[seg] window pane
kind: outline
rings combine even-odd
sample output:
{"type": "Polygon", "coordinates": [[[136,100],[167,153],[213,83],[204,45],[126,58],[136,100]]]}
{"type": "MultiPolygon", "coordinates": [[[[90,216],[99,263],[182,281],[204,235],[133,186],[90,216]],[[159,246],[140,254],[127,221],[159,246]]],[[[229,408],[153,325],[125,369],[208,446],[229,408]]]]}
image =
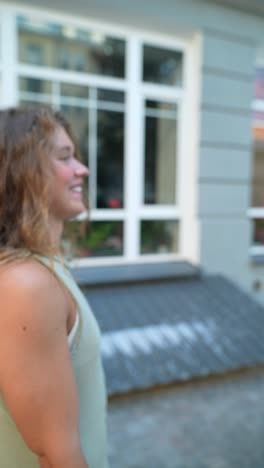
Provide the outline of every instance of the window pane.
{"type": "Polygon", "coordinates": [[[51,81],[38,79],[29,77],[23,77],[19,78],[20,101],[30,101],[33,103],[51,104],[52,98],[52,85],[51,81]]]}
{"type": "Polygon", "coordinates": [[[75,137],[79,146],[83,163],[87,166],[88,164],[88,113],[87,109],[80,107],[75,106],[61,105],[61,112],[69,122],[72,128],[75,137]]]}
{"type": "Polygon", "coordinates": [[[104,221],[88,223],[89,222],[69,221],[65,227],[62,244],[64,251],[64,255],[69,259],[81,257],[94,257],[115,256],[123,254],[123,223],[114,221],[104,221]]]}
{"type": "Polygon", "coordinates": [[[97,137],[97,208],[119,208],[123,207],[124,176],[123,177],[124,167],[124,114],[119,112],[105,111],[98,111],[97,118],[98,118],[97,137]]]}
{"type": "Polygon", "coordinates": [[[103,101],[114,102],[119,103],[123,103],[124,101],[124,92],[107,89],[98,89],[98,93],[97,94],[98,100],[103,101]]]}
{"type": "Polygon", "coordinates": [[[176,123],[176,117],[172,118],[160,111],[160,105],[157,111],[146,110],[145,127],[145,173],[144,204],[161,204],[166,205],[176,203],[176,134],[177,130],[176,123]]]}
{"type": "Polygon", "coordinates": [[[19,84],[20,90],[25,92],[40,93],[46,93],[50,94],[52,90],[52,84],[50,81],[37,79],[36,78],[32,78],[28,77],[30,78],[20,78],[19,80],[19,84]]]}
{"type": "MultiPolygon", "coordinates": [[[[257,207],[264,207],[264,141],[257,141],[256,139],[254,146],[253,145],[254,151],[253,178],[252,197],[252,206],[257,207]]],[[[263,136],[264,138],[264,131],[263,136]]]]}
{"type": "Polygon", "coordinates": [[[263,67],[264,59],[264,49],[259,49],[257,53],[257,64],[255,76],[254,87],[253,116],[253,138],[254,142],[253,147],[253,159],[252,182],[252,196],[251,205],[254,207],[264,207],[264,65],[263,67]]]}
{"type": "Polygon", "coordinates": [[[149,46],[144,46],[143,53],[143,80],[149,82],[161,84],[182,86],[182,68],[183,56],[182,52],[166,49],[149,46]]]}
{"type": "Polygon", "coordinates": [[[254,85],[254,97],[257,99],[264,99],[264,69],[262,68],[257,68],[256,71],[256,77],[254,85]]]}
{"type": "Polygon", "coordinates": [[[164,220],[145,220],[141,222],[141,254],[162,253],[176,253],[178,250],[178,221],[164,220]]]}
{"type": "MultiPolygon", "coordinates": [[[[64,116],[70,124],[74,135],[75,136],[80,153],[81,160],[86,167],[90,166],[89,165],[88,156],[88,140],[89,136],[88,117],[88,112],[85,108],[74,106],[62,105],[60,110],[64,116]]],[[[89,177],[86,177],[84,184],[84,192],[83,197],[89,206],[89,177]]]]}
{"type": "Polygon", "coordinates": [[[177,104],[173,102],[166,102],[150,100],[146,100],[146,105],[148,110],[155,110],[158,112],[163,112],[167,114],[171,117],[176,117],[177,109],[177,104]]]}
{"type": "Polygon", "coordinates": [[[17,20],[18,24],[19,38],[19,62],[41,66],[46,66],[75,71],[118,77],[125,77],[125,41],[111,37],[105,35],[94,31],[88,31],[63,24],[51,23],[29,18],[30,17],[19,16],[17,20]]]}
{"type": "Polygon", "coordinates": [[[255,245],[264,245],[264,219],[255,219],[254,222],[254,236],[253,241],[255,245]]]}
{"type": "Polygon", "coordinates": [[[81,98],[88,99],[88,95],[89,91],[87,86],[82,86],[73,84],[65,83],[61,83],[61,89],[60,87],[61,96],[64,97],[68,97],[81,98]]]}

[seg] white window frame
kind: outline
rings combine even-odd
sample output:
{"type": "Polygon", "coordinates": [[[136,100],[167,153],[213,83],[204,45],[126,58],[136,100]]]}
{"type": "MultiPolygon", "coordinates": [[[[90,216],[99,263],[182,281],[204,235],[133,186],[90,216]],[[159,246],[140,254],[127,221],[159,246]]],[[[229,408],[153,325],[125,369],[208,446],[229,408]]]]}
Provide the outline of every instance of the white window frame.
{"type": "MultiPolygon", "coordinates": [[[[40,9],[1,4],[0,9],[1,58],[0,71],[2,73],[3,107],[15,105],[18,101],[18,78],[23,76],[85,85],[120,90],[126,92],[125,115],[124,184],[124,209],[114,210],[92,210],[90,220],[123,221],[124,231],[124,253],[122,257],[76,259],[73,263],[77,266],[96,264],[105,264],[154,261],[174,261],[189,255],[192,260],[198,260],[198,236],[196,231],[190,238],[189,221],[196,209],[197,199],[196,187],[191,187],[188,199],[185,195],[183,179],[191,175],[190,181],[195,184],[197,172],[196,162],[198,147],[198,134],[199,68],[200,38],[195,45],[192,37],[192,41],[159,34],[148,34],[129,28],[119,27],[102,22],[91,21],[59,13],[50,13],[40,9]],[[126,79],[121,79],[53,69],[16,63],[17,50],[16,15],[28,15],[33,18],[54,22],[65,22],[74,26],[82,27],[125,40],[127,45],[126,54],[126,79]],[[143,146],[142,105],[146,97],[168,100],[177,104],[178,108],[177,170],[176,195],[177,204],[170,206],[145,206],[141,204],[143,184],[142,150],[143,146]],[[140,65],[142,58],[143,44],[183,51],[183,88],[145,83],[141,80],[140,65]],[[140,219],[179,220],[179,253],[171,254],[140,255],[140,219]],[[189,111],[194,117],[192,134],[195,139],[195,145],[190,145],[183,136],[188,134],[190,124],[189,111]],[[135,194],[135,183],[141,179],[141,190],[135,194]],[[188,156],[183,161],[183,153],[188,156]],[[8,42],[9,48],[3,47],[8,42]]],[[[58,105],[55,92],[52,105],[58,105]]]]}

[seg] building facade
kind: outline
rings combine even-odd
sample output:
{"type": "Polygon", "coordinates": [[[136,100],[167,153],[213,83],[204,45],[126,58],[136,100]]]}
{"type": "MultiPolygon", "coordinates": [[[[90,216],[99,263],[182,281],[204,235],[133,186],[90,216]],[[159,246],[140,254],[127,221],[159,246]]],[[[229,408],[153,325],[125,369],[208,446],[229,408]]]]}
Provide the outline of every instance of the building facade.
{"type": "Polygon", "coordinates": [[[91,168],[87,189],[90,206],[90,223],[80,220],[71,221],[67,227],[64,242],[65,253],[73,259],[74,266],[188,260],[209,272],[224,273],[264,303],[264,51],[264,8],[259,1],[154,0],[138,1],[107,0],[63,2],[47,0],[45,10],[40,1],[0,2],[0,90],[1,106],[49,104],[61,110],[71,122],[80,143],[82,160],[91,168]]]}

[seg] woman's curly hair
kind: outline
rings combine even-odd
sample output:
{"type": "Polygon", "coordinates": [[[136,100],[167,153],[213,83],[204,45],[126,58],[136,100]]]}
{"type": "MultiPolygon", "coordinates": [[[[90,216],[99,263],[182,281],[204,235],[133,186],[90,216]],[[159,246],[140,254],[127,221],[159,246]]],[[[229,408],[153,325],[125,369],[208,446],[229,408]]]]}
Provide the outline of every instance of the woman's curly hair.
{"type": "Polygon", "coordinates": [[[44,106],[33,108],[12,108],[0,111],[0,261],[25,256],[26,252],[50,256],[54,253],[50,238],[48,222],[48,201],[50,166],[49,154],[52,147],[52,138],[58,125],[63,127],[72,140],[78,154],[78,149],[69,124],[60,113],[44,106]]]}

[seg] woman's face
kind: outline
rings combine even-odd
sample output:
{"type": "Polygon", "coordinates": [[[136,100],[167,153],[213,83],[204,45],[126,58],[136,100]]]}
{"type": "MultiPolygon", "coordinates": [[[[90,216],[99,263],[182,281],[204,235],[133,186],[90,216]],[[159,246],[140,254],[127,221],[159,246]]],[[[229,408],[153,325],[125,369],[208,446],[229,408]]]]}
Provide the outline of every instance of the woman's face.
{"type": "Polygon", "coordinates": [[[83,200],[83,193],[84,179],[89,173],[88,169],[80,162],[75,157],[75,149],[72,141],[63,127],[58,126],[54,133],[53,142],[53,148],[50,154],[52,166],[49,193],[49,207],[51,215],[58,220],[63,221],[67,219],[75,217],[86,209],[83,200]]]}

